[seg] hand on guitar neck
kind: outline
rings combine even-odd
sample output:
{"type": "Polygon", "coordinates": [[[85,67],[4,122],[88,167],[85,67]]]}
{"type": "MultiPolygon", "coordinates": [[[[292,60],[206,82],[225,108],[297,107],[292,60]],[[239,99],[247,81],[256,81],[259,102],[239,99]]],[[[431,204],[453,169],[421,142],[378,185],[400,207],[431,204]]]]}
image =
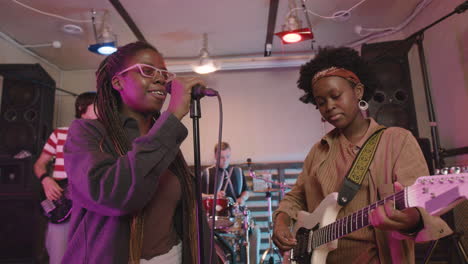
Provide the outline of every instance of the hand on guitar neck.
{"type": "MultiPolygon", "coordinates": [[[[414,207],[405,209],[401,211],[396,209],[395,202],[391,200],[380,206],[370,212],[369,216],[370,224],[376,228],[383,230],[391,230],[398,231],[404,233],[414,233],[420,230],[422,226],[422,221],[420,212],[414,207]]],[[[404,188],[400,183],[396,182],[394,184],[394,188],[396,192],[402,191],[404,188]]]]}
{"type": "MultiPolygon", "coordinates": [[[[417,230],[421,223],[421,219],[419,211],[415,208],[407,208],[401,211],[396,209],[394,202],[390,200],[383,205],[378,206],[378,207],[370,212],[369,217],[371,225],[378,229],[387,230],[393,230],[405,233],[412,233],[420,230],[417,230]]],[[[279,213],[275,222],[273,238],[274,242],[281,250],[286,251],[292,249],[297,243],[297,241],[293,235],[290,228],[290,217],[284,213],[279,213]]],[[[395,181],[394,186],[396,192],[403,190],[405,188],[399,183],[395,181]]]]}
{"type": "Polygon", "coordinates": [[[304,211],[298,211],[293,228],[294,237],[290,230],[290,216],[280,211],[275,220],[274,233],[274,241],[277,246],[284,251],[291,249],[289,260],[293,263],[303,264],[308,263],[326,263],[328,252],[338,247],[338,239],[367,226],[371,225],[378,229],[394,231],[404,234],[406,238],[410,235],[415,236],[416,241],[425,241],[437,239],[452,233],[448,226],[437,221],[431,221],[438,229],[437,235],[430,234],[431,222],[429,222],[429,231],[423,234],[423,238],[418,235],[424,226],[420,212],[426,217],[430,216],[439,216],[449,210],[468,197],[467,181],[468,173],[426,176],[419,177],[413,185],[403,188],[399,183],[395,184],[395,193],[342,218],[336,219],[341,207],[337,204],[338,193],[330,193],[325,197],[312,213],[304,211]]]}

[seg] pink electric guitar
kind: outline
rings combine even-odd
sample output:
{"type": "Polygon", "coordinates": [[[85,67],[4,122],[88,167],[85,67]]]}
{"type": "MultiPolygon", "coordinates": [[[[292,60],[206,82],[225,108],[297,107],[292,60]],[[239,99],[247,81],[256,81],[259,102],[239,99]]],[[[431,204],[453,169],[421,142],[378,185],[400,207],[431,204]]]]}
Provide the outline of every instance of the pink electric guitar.
{"type": "Polygon", "coordinates": [[[290,263],[299,264],[315,264],[326,263],[326,259],[329,252],[337,248],[338,243],[338,239],[350,233],[370,225],[368,215],[370,211],[390,200],[394,201],[397,209],[401,210],[406,208],[415,207],[422,207],[432,215],[440,215],[448,211],[460,202],[468,198],[468,173],[456,174],[419,177],[412,186],[406,187],[403,190],[383,199],[339,220],[335,219],[341,207],[337,203],[337,193],[331,193],[324,199],[313,213],[302,211],[298,213],[298,220],[294,226],[293,231],[298,242],[297,246],[290,251],[290,263]]]}

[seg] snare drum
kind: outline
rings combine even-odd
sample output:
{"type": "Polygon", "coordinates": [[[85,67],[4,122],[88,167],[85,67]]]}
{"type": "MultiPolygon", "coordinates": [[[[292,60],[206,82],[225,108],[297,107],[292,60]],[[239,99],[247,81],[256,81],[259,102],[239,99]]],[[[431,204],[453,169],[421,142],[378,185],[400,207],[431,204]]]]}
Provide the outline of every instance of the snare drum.
{"type": "MultiPolygon", "coordinates": [[[[232,214],[232,207],[234,203],[232,197],[217,197],[215,209],[215,217],[214,215],[215,223],[215,229],[224,229],[229,227],[233,225],[234,221],[232,214]]],[[[203,205],[209,220],[208,221],[210,227],[213,219],[212,210],[214,203],[214,199],[213,195],[208,197],[203,197],[203,205]]]]}
{"type": "Polygon", "coordinates": [[[250,222],[250,211],[246,208],[248,207],[242,206],[234,205],[233,210],[234,222],[232,226],[227,229],[227,232],[240,236],[244,236],[247,231],[248,231],[250,222]]]}

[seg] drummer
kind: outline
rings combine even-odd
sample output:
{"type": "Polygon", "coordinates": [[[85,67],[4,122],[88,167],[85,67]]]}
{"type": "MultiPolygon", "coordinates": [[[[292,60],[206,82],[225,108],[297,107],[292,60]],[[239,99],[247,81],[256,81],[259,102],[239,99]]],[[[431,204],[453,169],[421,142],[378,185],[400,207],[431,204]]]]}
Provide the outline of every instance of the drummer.
{"type": "MultiPolygon", "coordinates": [[[[217,196],[220,197],[230,197],[240,206],[236,207],[242,211],[246,209],[245,204],[249,197],[249,190],[247,186],[246,180],[241,168],[232,166],[230,166],[231,152],[231,146],[226,142],[222,142],[219,148],[216,144],[214,148],[215,160],[216,160],[218,150],[220,150],[220,164],[219,166],[217,196]]],[[[258,263],[261,236],[260,233],[260,227],[254,224],[253,219],[249,229],[249,255],[250,263],[258,263]]],[[[205,197],[214,195],[214,187],[215,165],[211,165],[202,172],[202,190],[204,198],[205,197]]]]}
{"type": "MultiPolygon", "coordinates": [[[[242,172],[242,169],[238,167],[230,166],[231,152],[231,146],[226,142],[221,142],[220,148],[217,144],[214,146],[215,161],[217,156],[218,150],[220,150],[220,161],[218,177],[218,185],[216,189],[218,198],[223,197],[230,197],[240,206],[244,206],[249,196],[249,192],[245,177],[242,172]]],[[[214,164],[204,170],[202,173],[202,188],[203,196],[206,196],[214,194],[214,189],[215,171],[216,169],[214,164]]]]}

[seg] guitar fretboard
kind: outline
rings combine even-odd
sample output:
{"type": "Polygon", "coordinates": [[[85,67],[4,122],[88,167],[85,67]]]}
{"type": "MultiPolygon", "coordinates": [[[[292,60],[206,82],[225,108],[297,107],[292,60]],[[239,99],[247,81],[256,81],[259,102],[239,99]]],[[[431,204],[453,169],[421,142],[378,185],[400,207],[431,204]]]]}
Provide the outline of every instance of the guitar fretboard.
{"type": "Polygon", "coordinates": [[[332,241],[340,238],[359,229],[366,227],[370,224],[369,219],[369,214],[372,210],[385,203],[389,201],[394,201],[396,209],[401,210],[406,208],[405,198],[405,194],[404,189],[386,198],[368,206],[352,214],[338,220],[331,224],[322,227],[315,231],[312,236],[312,247],[315,248],[332,241]]]}

